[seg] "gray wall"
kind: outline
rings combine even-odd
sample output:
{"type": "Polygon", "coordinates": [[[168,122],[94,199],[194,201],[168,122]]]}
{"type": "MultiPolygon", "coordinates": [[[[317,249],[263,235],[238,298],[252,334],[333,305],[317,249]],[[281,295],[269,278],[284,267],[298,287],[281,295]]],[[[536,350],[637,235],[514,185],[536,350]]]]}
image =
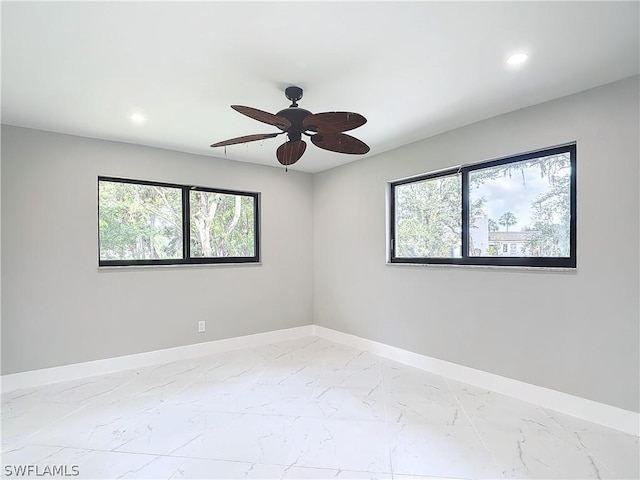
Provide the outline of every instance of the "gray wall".
{"type": "Polygon", "coordinates": [[[2,126],[2,374],[92,360],[310,324],[312,320],[312,175],[214,158],[131,145],[2,126]],[[262,266],[226,266],[161,267],[99,271],[97,267],[97,175],[105,175],[262,192],[262,266]],[[197,334],[197,320],[207,320],[207,332],[197,334]]]}
{"type": "Polygon", "coordinates": [[[6,126],[2,127],[2,374],[12,373],[314,323],[435,357],[628,409],[639,411],[639,312],[639,86],[637,77],[467,126],[396,150],[314,175],[144,147],[81,138],[6,126]],[[388,181],[437,169],[529,151],[572,141],[578,142],[578,271],[570,273],[440,267],[405,267],[385,265],[385,188],[388,181]],[[262,192],[263,265],[236,267],[178,267],[98,271],[97,265],[97,175],[107,175],[262,192]],[[207,320],[207,333],[196,334],[197,320],[207,320]]]}
{"type": "Polygon", "coordinates": [[[639,144],[639,112],[638,77],[633,78],[473,124],[375,157],[314,175],[314,320],[316,324],[449,361],[639,412],[639,144]],[[570,142],[577,141],[578,223],[578,271],[573,273],[475,268],[386,266],[385,261],[385,186],[388,181],[459,164],[472,163],[570,142]]]}

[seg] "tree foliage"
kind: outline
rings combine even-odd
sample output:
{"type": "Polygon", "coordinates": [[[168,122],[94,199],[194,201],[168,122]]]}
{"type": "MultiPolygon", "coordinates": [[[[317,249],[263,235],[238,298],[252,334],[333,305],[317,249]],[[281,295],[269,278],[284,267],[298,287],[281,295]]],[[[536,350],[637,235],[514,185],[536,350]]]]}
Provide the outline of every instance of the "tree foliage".
{"type": "Polygon", "coordinates": [[[192,191],[190,196],[191,214],[191,255],[199,257],[238,257],[254,255],[254,197],[208,192],[192,191]]]}
{"type": "MultiPolygon", "coordinates": [[[[178,188],[117,182],[99,181],[99,216],[100,258],[104,260],[131,260],[183,258],[182,200],[182,190],[178,188]]],[[[250,196],[233,195],[212,192],[190,191],[191,229],[191,257],[206,257],[253,256],[254,252],[254,198],[250,196]]]]}
{"type": "Polygon", "coordinates": [[[503,214],[498,220],[498,224],[506,227],[506,231],[508,232],[509,231],[509,227],[514,225],[518,222],[515,216],[512,212],[508,211],[503,214]]]}
{"type": "Polygon", "coordinates": [[[461,186],[459,176],[450,176],[401,185],[396,188],[396,236],[397,240],[396,255],[400,257],[450,257],[455,255],[456,250],[460,250],[461,240],[461,186]]]}
{"type": "MultiPolygon", "coordinates": [[[[547,178],[549,188],[543,193],[538,195],[530,205],[531,223],[524,228],[533,232],[523,254],[549,257],[569,255],[570,211],[570,184],[571,174],[569,153],[548,156],[471,171],[469,175],[470,202],[469,225],[474,229],[479,218],[486,218],[486,198],[476,193],[481,185],[507,177],[521,178],[522,184],[527,185],[525,171],[538,168],[541,178],[547,178]]],[[[396,256],[401,257],[444,257],[459,256],[461,247],[461,182],[459,176],[454,175],[398,185],[395,189],[396,199],[396,256]]],[[[487,219],[487,232],[497,232],[500,224],[508,231],[517,221],[515,214],[508,210],[497,220],[487,219]]],[[[494,244],[487,248],[486,255],[494,256],[500,254],[494,244]]],[[[470,235],[469,251],[474,251],[474,237],[470,235]]]]}
{"type": "Polygon", "coordinates": [[[528,251],[532,254],[538,254],[542,252],[545,256],[566,257],[570,256],[570,225],[571,221],[570,200],[570,186],[571,176],[569,159],[567,155],[559,157],[548,163],[545,173],[548,177],[550,186],[549,191],[538,196],[532,205],[532,218],[533,222],[532,229],[537,232],[533,237],[528,251]]]}
{"type": "Polygon", "coordinates": [[[180,258],[182,254],[181,199],[180,189],[125,183],[100,181],[99,186],[99,215],[100,257],[106,260],[119,259],[157,259],[180,258]]]}

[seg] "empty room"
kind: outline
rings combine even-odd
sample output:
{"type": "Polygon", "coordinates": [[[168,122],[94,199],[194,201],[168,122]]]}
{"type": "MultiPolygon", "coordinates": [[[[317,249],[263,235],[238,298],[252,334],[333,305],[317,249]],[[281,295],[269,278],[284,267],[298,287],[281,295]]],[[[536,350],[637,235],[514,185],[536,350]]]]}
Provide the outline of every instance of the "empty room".
{"type": "Polygon", "coordinates": [[[161,479],[639,479],[640,474],[640,2],[403,2],[363,1],[107,2],[1,1],[1,441],[3,478],[161,479]]]}

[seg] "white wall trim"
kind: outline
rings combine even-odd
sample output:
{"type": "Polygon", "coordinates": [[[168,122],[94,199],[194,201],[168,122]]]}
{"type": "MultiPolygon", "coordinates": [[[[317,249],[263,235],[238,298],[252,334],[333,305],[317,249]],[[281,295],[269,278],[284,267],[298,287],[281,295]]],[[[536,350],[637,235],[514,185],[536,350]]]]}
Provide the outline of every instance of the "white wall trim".
{"type": "Polygon", "coordinates": [[[5,392],[124,370],[199,357],[215,353],[247,348],[314,335],[335,342],[363,350],[417,368],[455,380],[484,388],[531,403],[634,435],[640,435],[640,414],[565,393],[497,375],[402,349],[317,325],[307,325],[291,328],[200,343],[154,351],[5,375],[1,377],[1,391],[5,392]]]}
{"type": "Polygon", "coordinates": [[[414,367],[455,380],[480,387],[547,408],[637,436],[640,434],[640,414],[616,407],[547,388],[531,384],[416,353],[317,325],[312,325],[313,334],[322,338],[366,351],[414,367]]]}
{"type": "Polygon", "coordinates": [[[314,335],[311,325],[290,328],[194,344],[86,362],[29,371],[12,374],[2,375],[0,381],[2,393],[24,388],[35,387],[42,385],[124,370],[137,368],[204,356],[214,353],[254,347],[277,342],[305,337],[314,335]]]}

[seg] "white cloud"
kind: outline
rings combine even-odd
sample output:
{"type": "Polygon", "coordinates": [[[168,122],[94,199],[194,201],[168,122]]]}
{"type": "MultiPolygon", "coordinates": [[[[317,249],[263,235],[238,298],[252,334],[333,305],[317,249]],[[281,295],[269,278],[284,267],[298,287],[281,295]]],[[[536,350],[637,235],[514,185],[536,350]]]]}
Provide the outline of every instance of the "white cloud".
{"type": "Polygon", "coordinates": [[[471,200],[484,196],[486,201],[484,211],[488,217],[497,221],[506,212],[510,211],[515,215],[517,222],[514,226],[510,227],[510,231],[519,231],[525,226],[531,224],[531,204],[539,194],[549,190],[549,183],[547,177],[541,177],[538,166],[517,171],[513,171],[511,176],[500,177],[493,180],[488,180],[477,188],[471,191],[471,200]]]}

